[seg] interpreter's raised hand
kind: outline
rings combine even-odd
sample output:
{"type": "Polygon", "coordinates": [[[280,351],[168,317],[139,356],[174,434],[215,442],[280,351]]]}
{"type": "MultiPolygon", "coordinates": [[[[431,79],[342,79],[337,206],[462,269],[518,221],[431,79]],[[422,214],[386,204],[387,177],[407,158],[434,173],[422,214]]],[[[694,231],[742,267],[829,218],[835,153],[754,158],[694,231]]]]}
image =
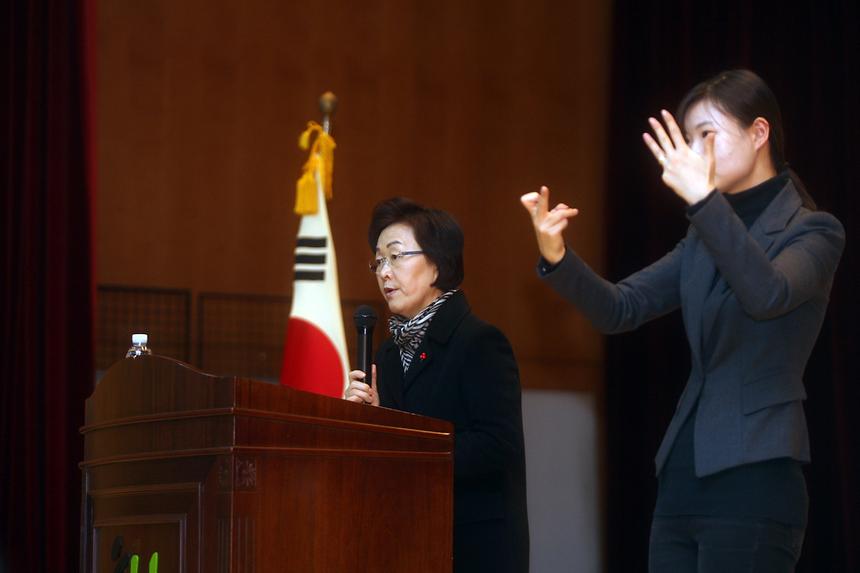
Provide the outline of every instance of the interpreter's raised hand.
{"type": "Polygon", "coordinates": [[[689,204],[694,204],[708,195],[715,187],[714,133],[708,134],[704,142],[704,154],[700,155],[690,148],[673,116],[667,110],[662,110],[661,114],[667,129],[654,117],[649,117],[649,122],[656,138],[648,133],[643,133],[643,140],[663,169],[661,180],[689,204]]]}
{"type": "Polygon", "coordinates": [[[531,192],[521,196],[521,202],[530,215],[535,231],[539,249],[543,258],[551,264],[557,264],[564,257],[565,245],[562,232],[568,226],[569,220],[578,214],[578,209],[572,208],[563,203],[559,203],[552,210],[548,210],[549,198],[549,190],[546,186],[542,186],[539,192],[531,192]]]}
{"type": "Polygon", "coordinates": [[[379,396],[377,390],[376,364],[371,365],[372,375],[371,386],[365,383],[366,374],[360,370],[354,370],[349,373],[349,384],[344,394],[345,399],[352,402],[369,404],[375,406],[380,406],[379,396]]]}

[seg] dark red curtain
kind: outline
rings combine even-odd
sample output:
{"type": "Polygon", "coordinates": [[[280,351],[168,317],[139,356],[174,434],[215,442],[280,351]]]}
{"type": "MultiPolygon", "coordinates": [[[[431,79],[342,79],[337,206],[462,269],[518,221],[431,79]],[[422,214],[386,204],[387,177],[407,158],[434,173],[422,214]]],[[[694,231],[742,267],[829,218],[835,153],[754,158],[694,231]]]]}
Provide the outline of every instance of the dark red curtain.
{"type": "MultiPolygon", "coordinates": [[[[660,183],[658,170],[639,137],[647,129],[646,118],[665,106],[672,111],[685,91],[699,81],[726,68],[746,67],[757,71],[771,85],[783,108],[788,160],[804,180],[820,207],[835,214],[847,228],[848,243],[834,286],[828,317],[805,375],[813,460],[806,473],[811,499],[809,527],[799,571],[860,571],[860,512],[858,494],[860,479],[860,372],[856,359],[860,318],[855,300],[859,270],[855,234],[860,227],[855,173],[860,125],[860,66],[858,4],[854,0],[782,3],[776,9],[768,3],[731,0],[715,3],[678,0],[616,0],[614,13],[612,103],[610,110],[608,231],[610,277],[617,280],[661,257],[683,236],[687,225],[683,202],[660,183]]],[[[651,324],[635,333],[608,338],[607,409],[607,571],[628,573],[647,570],[647,542],[656,489],[652,460],[689,370],[688,349],[678,314],[651,324]]]]}
{"type": "Polygon", "coordinates": [[[0,43],[3,47],[0,98],[0,160],[2,164],[2,222],[0,226],[2,269],[0,281],[0,336],[2,400],[0,415],[0,458],[3,464],[0,492],[0,572],[77,571],[81,477],[77,465],[82,458],[82,441],[77,429],[83,424],[84,402],[93,386],[93,292],[91,239],[92,171],[90,164],[88,55],[90,51],[88,17],[89,1],[13,0],[3,3],[0,43]]]}

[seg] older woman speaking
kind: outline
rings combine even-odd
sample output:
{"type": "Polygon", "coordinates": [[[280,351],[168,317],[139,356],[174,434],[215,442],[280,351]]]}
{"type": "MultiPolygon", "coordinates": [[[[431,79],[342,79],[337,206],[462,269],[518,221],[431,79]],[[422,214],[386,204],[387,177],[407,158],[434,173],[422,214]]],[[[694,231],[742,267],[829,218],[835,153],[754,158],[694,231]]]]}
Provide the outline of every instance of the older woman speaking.
{"type": "Polygon", "coordinates": [[[364,371],[351,371],[346,399],[447,420],[455,425],[454,471],[454,572],[527,572],[529,546],[520,386],[517,365],[509,342],[499,330],[473,315],[463,292],[458,288],[463,279],[463,233],[454,219],[444,211],[429,209],[401,197],[379,203],[374,210],[368,232],[369,245],[375,256],[369,265],[391,313],[389,328],[391,336],[378,351],[369,386],[364,371]]]}

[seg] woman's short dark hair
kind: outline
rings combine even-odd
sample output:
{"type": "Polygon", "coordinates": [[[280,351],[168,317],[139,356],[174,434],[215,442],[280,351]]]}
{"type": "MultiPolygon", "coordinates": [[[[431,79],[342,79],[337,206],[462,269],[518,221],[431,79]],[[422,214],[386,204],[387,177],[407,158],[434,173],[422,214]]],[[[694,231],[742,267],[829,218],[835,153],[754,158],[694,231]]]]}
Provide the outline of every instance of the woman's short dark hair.
{"type": "Polygon", "coordinates": [[[456,288],[462,283],[464,276],[463,249],[464,245],[464,235],[456,220],[447,212],[440,210],[427,208],[407,198],[395,197],[378,203],[373,211],[368,231],[368,240],[371,251],[375,252],[379,236],[387,226],[399,223],[407,225],[412,229],[417,241],[427,258],[437,267],[438,273],[437,279],[432,286],[444,291],[456,288]]]}
{"type": "MultiPolygon", "coordinates": [[[[785,156],[783,123],[780,108],[776,98],[772,91],[762,78],[750,70],[738,69],[722,72],[694,86],[684,97],[678,107],[676,116],[682,124],[690,108],[702,101],[710,102],[723,112],[733,117],[744,127],[748,127],[759,117],[766,119],[770,127],[769,140],[770,157],[775,171],[779,172],[789,169],[785,156]]],[[[791,170],[790,175],[806,207],[816,209],[815,204],[799,177],[791,170]]]]}

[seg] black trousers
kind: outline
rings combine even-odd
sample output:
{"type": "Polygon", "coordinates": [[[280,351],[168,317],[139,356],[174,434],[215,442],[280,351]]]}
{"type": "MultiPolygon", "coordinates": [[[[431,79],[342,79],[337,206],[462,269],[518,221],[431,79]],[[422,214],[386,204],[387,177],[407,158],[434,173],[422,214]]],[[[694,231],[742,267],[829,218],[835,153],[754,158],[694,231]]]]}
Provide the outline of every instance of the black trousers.
{"type": "Polygon", "coordinates": [[[805,530],[764,519],[750,518],[682,516],[672,517],[654,516],[652,523],[649,550],[649,573],[714,573],[737,572],[762,573],[792,573],[800,556],[805,530]]]}

